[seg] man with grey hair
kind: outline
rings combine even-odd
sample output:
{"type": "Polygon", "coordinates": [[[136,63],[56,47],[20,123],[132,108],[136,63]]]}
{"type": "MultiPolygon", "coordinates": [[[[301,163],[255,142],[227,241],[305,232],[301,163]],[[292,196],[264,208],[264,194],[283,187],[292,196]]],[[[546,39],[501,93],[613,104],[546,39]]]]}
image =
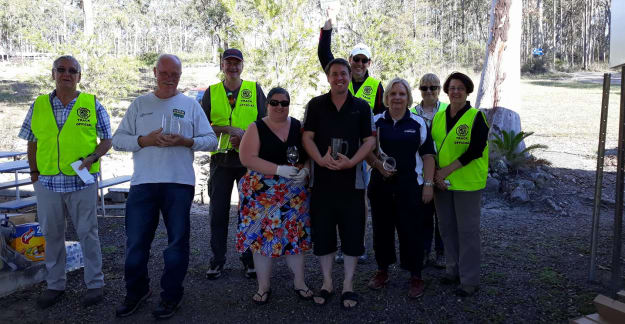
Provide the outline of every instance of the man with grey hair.
{"type": "Polygon", "coordinates": [[[193,167],[194,151],[211,151],[217,147],[217,139],[201,107],[197,101],[180,93],[177,89],[182,70],[181,62],[177,56],[163,53],[159,58],[153,70],[156,81],[156,91],[136,98],[131,104],[113,138],[113,144],[116,150],[133,152],[134,171],[126,207],[126,233],[127,237],[125,266],[126,298],[116,311],[118,317],[130,316],[151,294],[147,266],[151,246],[159,220],[159,213],[162,214],[168,237],[168,245],[164,252],[164,269],[161,279],[161,302],[152,314],[157,318],[167,318],[172,316],[180,306],[184,290],[182,284],[189,265],[190,211],[194,195],[195,176],[193,167]]]}
{"type": "Polygon", "coordinates": [[[47,289],[37,298],[37,305],[42,308],[46,308],[56,303],[64,293],[66,282],[65,268],[66,264],[65,232],[66,216],[70,216],[79,239],[84,259],[84,280],[88,290],[82,302],[85,307],[98,303],[103,297],[104,276],[102,272],[102,260],[97,221],[97,187],[95,183],[100,167],[99,159],[111,148],[111,130],[108,113],[93,95],[77,91],[77,85],[81,79],[81,70],[78,62],[73,56],[61,56],[54,61],[51,73],[56,85],[56,89],[49,94],[38,96],[27,114],[18,136],[28,141],[27,150],[31,178],[37,197],[37,208],[39,221],[46,242],[45,257],[47,289]],[[91,175],[88,180],[83,181],[70,164],[81,161],[79,169],[87,169],[91,175]]]}

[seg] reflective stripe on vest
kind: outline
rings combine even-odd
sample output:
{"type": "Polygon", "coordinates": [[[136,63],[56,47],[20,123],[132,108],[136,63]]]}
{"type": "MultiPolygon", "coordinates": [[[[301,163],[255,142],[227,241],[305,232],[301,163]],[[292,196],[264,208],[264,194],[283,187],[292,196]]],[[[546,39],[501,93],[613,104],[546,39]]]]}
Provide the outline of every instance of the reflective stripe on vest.
{"type": "MultiPolygon", "coordinates": [[[[460,157],[468,149],[471,137],[471,132],[475,118],[485,118],[484,114],[475,108],[471,108],[463,114],[448,134],[446,130],[446,115],[445,110],[439,111],[435,116],[432,125],[432,137],[435,143],[437,150],[436,160],[438,167],[442,168],[449,165],[460,157]]],[[[488,170],[488,160],[489,146],[487,142],[481,157],[473,160],[468,164],[454,171],[446,178],[450,183],[449,190],[468,191],[475,191],[485,188],[488,170]]]]}
{"type": "MultiPolygon", "coordinates": [[[[56,175],[61,172],[66,175],[76,175],[70,164],[93,153],[97,145],[97,134],[96,130],[97,118],[95,106],[95,95],[80,93],[60,131],[59,131],[52,108],[49,95],[42,95],[36,99],[33,109],[31,128],[37,140],[36,163],[41,175],[56,175]]],[[[93,163],[89,171],[93,173],[99,172],[100,161],[93,163]]]]}
{"type": "MultiPolygon", "coordinates": [[[[210,86],[211,109],[210,118],[212,126],[231,126],[246,130],[249,125],[256,120],[258,115],[257,100],[256,83],[249,81],[243,81],[239,90],[234,110],[231,108],[223,82],[218,83],[210,86]]],[[[218,147],[223,150],[232,148],[230,143],[228,134],[224,133],[220,137],[220,142],[218,147]]]]}
{"type": "Polygon", "coordinates": [[[368,102],[368,103],[373,111],[375,103],[377,92],[377,88],[379,87],[380,81],[373,78],[369,76],[363,83],[358,90],[358,92],[354,94],[353,85],[351,81],[350,82],[348,88],[351,94],[358,98],[360,98],[368,102]]]}

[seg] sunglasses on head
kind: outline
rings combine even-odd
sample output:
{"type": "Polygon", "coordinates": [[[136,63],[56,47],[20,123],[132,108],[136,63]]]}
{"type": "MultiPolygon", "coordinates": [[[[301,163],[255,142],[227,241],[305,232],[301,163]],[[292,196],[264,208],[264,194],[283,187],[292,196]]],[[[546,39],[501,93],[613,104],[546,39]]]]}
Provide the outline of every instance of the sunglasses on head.
{"type": "Polygon", "coordinates": [[[58,72],[56,73],[61,73],[61,74],[66,72],[66,71],[70,74],[74,75],[79,73],[79,71],[73,68],[65,69],[67,68],[61,67],[60,68],[56,68],[54,69],[58,72]]]}
{"type": "Polygon", "coordinates": [[[357,63],[362,62],[363,64],[367,64],[369,61],[369,59],[365,57],[366,58],[353,57],[352,60],[357,63]]]}
{"type": "Polygon", "coordinates": [[[286,100],[281,101],[275,100],[274,101],[273,99],[269,101],[269,104],[272,106],[276,106],[281,105],[283,107],[288,107],[290,104],[290,102],[286,100]]]}
{"type": "Polygon", "coordinates": [[[441,87],[439,86],[421,86],[418,88],[422,91],[427,91],[429,89],[431,91],[435,91],[439,89],[441,87]]]}

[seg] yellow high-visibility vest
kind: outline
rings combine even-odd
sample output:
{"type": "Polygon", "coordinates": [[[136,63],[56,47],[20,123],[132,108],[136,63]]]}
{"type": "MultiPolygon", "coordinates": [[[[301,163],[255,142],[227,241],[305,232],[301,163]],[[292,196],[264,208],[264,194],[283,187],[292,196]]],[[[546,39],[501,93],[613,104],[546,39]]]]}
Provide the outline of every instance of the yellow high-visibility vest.
{"type": "MultiPolygon", "coordinates": [[[[36,160],[38,169],[41,175],[56,175],[61,172],[66,175],[76,175],[70,164],[93,153],[97,145],[97,133],[96,129],[97,117],[95,106],[95,95],[80,93],[73,106],[65,123],[59,131],[51,105],[49,95],[41,95],[36,99],[33,109],[31,128],[37,140],[36,160]]],[[[89,172],[94,173],[99,172],[101,162],[97,161],[91,165],[89,172]]]]}
{"type": "Polygon", "coordinates": [[[349,83],[348,89],[353,96],[360,98],[368,102],[368,103],[373,111],[375,103],[377,92],[377,88],[379,87],[380,81],[373,78],[369,76],[360,87],[356,93],[354,93],[353,86],[352,82],[349,83]]]}
{"type": "MultiPolygon", "coordinates": [[[[251,81],[243,81],[239,90],[234,110],[230,105],[223,82],[218,83],[210,86],[211,109],[210,118],[212,126],[231,126],[246,130],[249,125],[256,120],[258,115],[257,100],[256,83],[251,81]]],[[[220,136],[221,140],[218,146],[222,149],[232,148],[229,139],[229,134],[224,133],[220,136]]]]}
{"type": "MultiPolygon", "coordinates": [[[[468,149],[471,138],[471,132],[475,118],[484,118],[486,123],[485,115],[477,109],[472,107],[463,114],[448,134],[446,130],[446,110],[438,111],[433,120],[432,127],[432,138],[435,143],[437,151],[436,160],[438,167],[442,168],[449,165],[460,157],[468,149]]],[[[448,190],[467,191],[475,191],[485,188],[488,171],[488,158],[489,148],[488,141],[480,157],[473,160],[468,164],[454,171],[446,178],[450,183],[448,190]]]]}

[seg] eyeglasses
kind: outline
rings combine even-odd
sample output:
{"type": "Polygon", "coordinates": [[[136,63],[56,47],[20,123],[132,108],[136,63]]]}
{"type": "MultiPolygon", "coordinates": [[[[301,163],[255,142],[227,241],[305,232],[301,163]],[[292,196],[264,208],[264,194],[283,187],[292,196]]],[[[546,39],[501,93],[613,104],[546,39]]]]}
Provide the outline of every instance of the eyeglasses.
{"type": "Polygon", "coordinates": [[[174,73],[162,72],[158,72],[158,76],[163,79],[173,78],[174,79],[179,79],[181,75],[180,73],[172,72],[174,73]]]}
{"type": "Polygon", "coordinates": [[[420,85],[419,90],[423,91],[427,91],[429,89],[431,91],[435,91],[439,89],[441,87],[439,86],[421,86],[420,85]]]}
{"type": "Polygon", "coordinates": [[[370,60],[369,59],[365,57],[366,58],[353,57],[352,60],[357,63],[362,62],[363,64],[367,64],[370,60]]]}
{"type": "Polygon", "coordinates": [[[462,87],[449,87],[448,90],[449,92],[453,92],[457,91],[458,92],[462,92],[466,91],[466,88],[462,87]]]}
{"type": "Polygon", "coordinates": [[[281,101],[275,100],[270,100],[269,103],[272,106],[276,106],[281,105],[283,107],[289,107],[290,103],[289,101],[285,100],[281,101]]]}
{"type": "Polygon", "coordinates": [[[60,68],[55,68],[56,72],[62,74],[66,72],[72,75],[78,74],[80,72],[76,69],[72,68],[67,69],[63,67],[58,67],[60,68]]]}

